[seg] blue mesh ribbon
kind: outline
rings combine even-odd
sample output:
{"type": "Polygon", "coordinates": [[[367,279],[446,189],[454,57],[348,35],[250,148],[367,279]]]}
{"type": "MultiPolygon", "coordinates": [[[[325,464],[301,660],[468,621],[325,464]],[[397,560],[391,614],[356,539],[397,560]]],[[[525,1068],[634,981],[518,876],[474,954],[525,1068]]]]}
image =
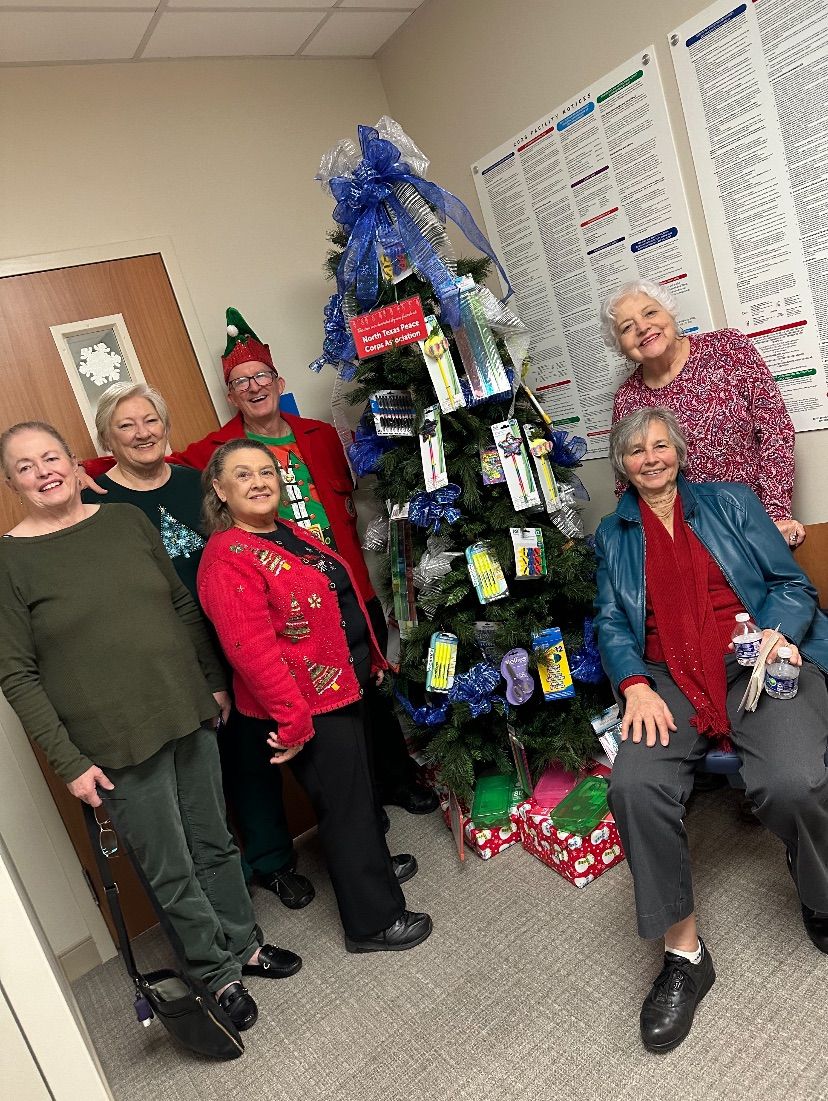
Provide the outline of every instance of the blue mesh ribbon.
{"type": "Polygon", "coordinates": [[[356,372],[356,364],[352,362],[358,357],[350,329],[344,317],[342,309],[342,298],[340,294],[332,294],[324,310],[324,335],[322,355],[309,365],[310,369],[318,373],[327,364],[334,366],[344,381],[352,381],[356,372]]]}
{"type": "Polygon", "coordinates": [[[572,678],[583,683],[597,684],[604,680],[605,676],[595,636],[593,620],[591,616],[584,619],[584,643],[572,656],[569,663],[572,678]]]}
{"type": "Polygon", "coordinates": [[[337,287],[341,296],[353,287],[357,303],[363,311],[374,305],[378,296],[379,267],[374,245],[379,240],[387,251],[404,250],[414,268],[431,283],[441,305],[442,315],[451,327],[459,325],[459,299],[454,275],[446,266],[397,194],[400,186],[408,183],[435,210],[443,222],[449,217],[475,247],[495,263],[507,287],[507,298],[512,292],[508,277],[467,207],[454,195],[413,172],[394,143],[381,137],[375,127],[359,126],[358,131],[363,158],[349,176],[335,176],[328,181],[336,203],[333,218],[350,231],[350,236],[337,270],[337,287]]]}
{"type": "Polygon", "coordinates": [[[397,689],[395,689],[395,696],[409,717],[418,726],[437,726],[445,722],[448,716],[449,707],[447,701],[439,705],[426,704],[416,709],[408,698],[397,689]]]}
{"type": "Polygon", "coordinates": [[[386,437],[379,437],[376,433],[372,418],[368,414],[360,420],[355,433],[355,440],[347,449],[348,457],[352,468],[357,477],[362,477],[377,471],[382,456],[397,446],[397,440],[386,437]]]}
{"type": "Polygon", "coordinates": [[[445,487],[429,492],[418,493],[409,503],[408,520],[416,525],[427,529],[433,526],[434,534],[438,533],[443,519],[449,524],[455,523],[461,516],[460,510],[453,505],[461,493],[461,487],[453,483],[448,483],[445,487]]]}
{"type": "Polygon", "coordinates": [[[468,705],[473,719],[491,711],[494,704],[503,702],[501,698],[493,694],[501,679],[500,671],[484,660],[471,667],[466,673],[458,674],[448,694],[448,701],[452,703],[464,703],[468,705]]]}
{"type": "Polygon", "coordinates": [[[579,465],[587,451],[587,444],[584,438],[575,435],[571,435],[568,431],[560,429],[553,429],[549,435],[554,448],[548,458],[560,466],[571,467],[579,465]]]}

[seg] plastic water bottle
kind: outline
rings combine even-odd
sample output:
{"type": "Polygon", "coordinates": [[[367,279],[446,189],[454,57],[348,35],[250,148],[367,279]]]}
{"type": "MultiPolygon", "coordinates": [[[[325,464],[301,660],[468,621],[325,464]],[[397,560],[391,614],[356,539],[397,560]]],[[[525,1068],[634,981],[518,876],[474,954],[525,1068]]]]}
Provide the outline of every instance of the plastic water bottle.
{"type": "Polygon", "coordinates": [[[762,638],[762,633],[758,626],[752,622],[748,613],[742,612],[735,615],[736,623],[732,636],[736,658],[739,665],[749,667],[754,666],[760,650],[762,638]]]}
{"type": "Polygon", "coordinates": [[[767,666],[765,674],[765,691],[770,696],[777,699],[791,699],[796,695],[798,688],[798,680],[800,668],[791,664],[789,660],[792,652],[790,648],[780,646],[777,652],[777,661],[767,666]]]}

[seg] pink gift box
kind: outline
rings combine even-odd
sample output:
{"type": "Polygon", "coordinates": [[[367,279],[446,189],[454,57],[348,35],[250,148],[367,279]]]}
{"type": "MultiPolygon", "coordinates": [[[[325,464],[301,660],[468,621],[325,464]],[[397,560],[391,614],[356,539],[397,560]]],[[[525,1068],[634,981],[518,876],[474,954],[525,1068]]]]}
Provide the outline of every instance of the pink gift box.
{"type": "Polygon", "coordinates": [[[582,888],[625,858],[614,819],[610,812],[590,831],[582,836],[556,827],[550,818],[550,811],[532,799],[521,803],[517,808],[521,842],[525,849],[578,888],[582,888]]]}
{"type": "MultiPolygon", "coordinates": [[[[469,809],[466,803],[459,801],[460,808],[464,818],[464,838],[466,845],[474,851],[480,858],[487,860],[522,840],[521,839],[517,806],[510,813],[510,822],[502,826],[476,826],[469,816],[469,809]]],[[[441,809],[447,826],[451,828],[448,799],[441,796],[441,809]]]]}
{"type": "Polygon", "coordinates": [[[577,773],[570,772],[557,765],[549,766],[544,772],[536,783],[532,796],[533,801],[540,807],[551,809],[557,806],[574,788],[581,780],[590,775],[609,776],[611,771],[603,765],[596,763],[590,768],[577,773]]]}

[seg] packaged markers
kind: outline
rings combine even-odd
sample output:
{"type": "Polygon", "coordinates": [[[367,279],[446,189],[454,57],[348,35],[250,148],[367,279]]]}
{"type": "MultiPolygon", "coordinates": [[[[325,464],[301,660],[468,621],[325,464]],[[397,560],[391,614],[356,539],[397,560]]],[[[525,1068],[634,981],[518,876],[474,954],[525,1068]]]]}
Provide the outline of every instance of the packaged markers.
{"type": "Polygon", "coordinates": [[[508,587],[492,543],[484,540],[466,548],[467,566],[480,603],[485,604],[501,599],[508,594],[508,587]]]}
{"type": "Polygon", "coordinates": [[[547,512],[552,513],[560,509],[561,505],[559,490],[553,469],[548,457],[552,449],[551,441],[546,439],[537,425],[525,424],[523,430],[544,500],[544,504],[547,512]]]}
{"type": "Polygon", "coordinates": [[[466,405],[465,400],[449,348],[448,342],[441,329],[438,321],[434,315],[428,315],[425,319],[428,332],[426,340],[418,342],[426,364],[441,410],[446,414],[466,405]]]}
{"type": "Polygon", "coordinates": [[[517,421],[513,418],[490,426],[498,450],[512,502],[516,512],[534,506],[540,506],[541,500],[532,473],[523,441],[517,421]]]}
{"type": "Polygon", "coordinates": [[[558,627],[550,627],[540,632],[533,633],[532,644],[536,657],[541,684],[546,701],[574,697],[575,691],[561,632],[558,627]]]}
{"type": "Polygon", "coordinates": [[[379,390],[370,397],[370,409],[373,416],[377,435],[385,437],[415,436],[415,412],[412,394],[407,390],[379,390]]]}
{"type": "Polygon", "coordinates": [[[426,491],[430,492],[443,487],[449,483],[444,454],[440,410],[438,404],[425,408],[419,431],[420,450],[426,491]]]}
{"type": "Polygon", "coordinates": [[[454,682],[458,642],[457,635],[445,632],[435,632],[431,637],[427,659],[425,691],[448,693],[454,682]]]}
{"type": "Polygon", "coordinates": [[[599,715],[591,718],[590,722],[607,757],[611,767],[613,764],[621,742],[621,718],[618,704],[614,704],[599,715]]]}
{"type": "Polygon", "coordinates": [[[509,528],[513,544],[515,560],[515,580],[530,579],[544,576],[547,572],[547,566],[542,529],[538,528],[509,528]]]}

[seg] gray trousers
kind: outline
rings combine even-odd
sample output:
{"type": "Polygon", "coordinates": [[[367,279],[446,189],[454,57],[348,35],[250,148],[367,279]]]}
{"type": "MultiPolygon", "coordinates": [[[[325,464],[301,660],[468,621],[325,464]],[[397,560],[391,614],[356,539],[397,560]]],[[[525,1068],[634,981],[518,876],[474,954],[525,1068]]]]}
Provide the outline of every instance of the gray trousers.
{"type": "MultiPolygon", "coordinates": [[[[828,693],[822,672],[807,661],[802,665],[797,696],[791,700],[775,700],[763,693],[755,713],[736,711],[750,674],[727,655],[727,707],[732,726],[731,739],[742,757],[746,793],[763,825],[782,840],[790,851],[802,902],[816,911],[828,913],[828,772],[824,760],[828,738],[828,693]]],[[[668,928],[695,911],[687,837],[684,825],[685,802],[692,790],[695,767],[711,747],[711,741],[688,724],[694,710],[669,675],[666,665],[648,662],[648,672],[673,715],[677,727],[667,746],[623,741],[611,773],[609,799],[633,877],[639,936],[647,938],[662,937],[668,928]]]]}
{"type": "Polygon", "coordinates": [[[103,769],[115,785],[114,790],[101,793],[121,845],[129,849],[180,940],[187,970],[205,983],[212,992],[241,977],[241,967],[256,951],[255,917],[242,872],[239,852],[227,828],[216,735],[213,730],[203,729],[168,743],[145,762],[122,769],[103,769]]]}

